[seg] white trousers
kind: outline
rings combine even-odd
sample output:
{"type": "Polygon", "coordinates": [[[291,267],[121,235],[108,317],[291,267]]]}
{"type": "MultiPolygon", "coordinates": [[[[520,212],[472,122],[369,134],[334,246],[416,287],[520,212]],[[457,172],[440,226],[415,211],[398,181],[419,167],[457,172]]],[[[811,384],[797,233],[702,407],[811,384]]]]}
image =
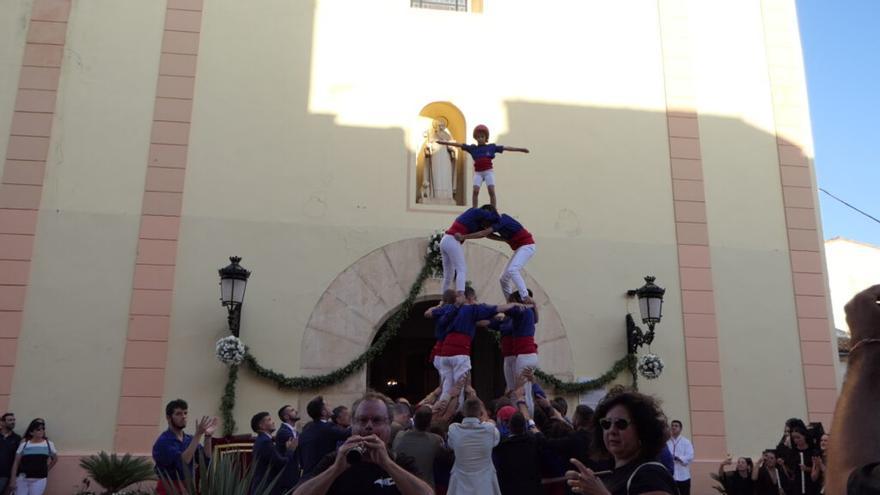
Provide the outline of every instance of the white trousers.
{"type": "Polygon", "coordinates": [[[440,245],[441,257],[443,272],[442,292],[445,292],[452,284],[454,278],[456,291],[464,293],[467,275],[467,269],[463,245],[456,240],[454,236],[446,234],[441,238],[440,245]]]}
{"type": "Polygon", "coordinates": [[[15,495],[43,495],[47,485],[47,478],[27,478],[23,475],[20,475],[17,479],[15,491],[14,490],[15,495]]]}
{"type": "MultiPolygon", "coordinates": [[[[523,371],[528,368],[534,369],[538,367],[538,356],[535,352],[531,354],[521,354],[513,356],[514,360],[513,371],[515,379],[518,380],[523,371]]],[[[527,381],[524,386],[524,393],[526,405],[531,415],[534,415],[534,402],[532,382],[531,381],[527,381]]]]}
{"type": "MultiPolygon", "coordinates": [[[[453,356],[437,356],[442,384],[440,401],[445,401],[450,399],[452,388],[463,376],[471,370],[471,361],[469,355],[457,355],[453,356]]],[[[459,396],[458,409],[463,406],[465,394],[465,387],[462,387],[459,396]]]]}
{"type": "Polygon", "coordinates": [[[518,379],[515,370],[516,360],[516,356],[505,356],[503,363],[503,369],[506,385],[506,390],[514,391],[516,387],[518,379]]]}
{"type": "Polygon", "coordinates": [[[516,250],[509,261],[500,279],[501,288],[506,300],[509,295],[514,291],[511,287],[511,281],[522,298],[528,297],[528,290],[525,282],[522,276],[521,271],[529,260],[535,253],[535,245],[531,244],[520,247],[516,250]]]}
{"type": "Polygon", "coordinates": [[[438,373],[441,392],[440,396],[438,397],[438,401],[442,398],[444,393],[448,394],[452,386],[452,377],[451,370],[447,370],[443,365],[442,356],[435,356],[433,362],[434,367],[436,368],[438,373]]]}

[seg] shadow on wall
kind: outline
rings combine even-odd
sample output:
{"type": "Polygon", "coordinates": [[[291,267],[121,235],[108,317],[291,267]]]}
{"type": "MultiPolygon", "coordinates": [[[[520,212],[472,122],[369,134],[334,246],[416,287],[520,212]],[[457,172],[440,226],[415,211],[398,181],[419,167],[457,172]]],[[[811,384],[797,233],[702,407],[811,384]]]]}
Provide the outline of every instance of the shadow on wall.
{"type": "MultiPolygon", "coordinates": [[[[416,231],[449,223],[454,216],[406,211],[410,165],[403,128],[381,129],[337,124],[334,116],[309,112],[315,2],[292,2],[296,15],[281,21],[292,40],[272,77],[254,76],[244,88],[225,81],[249,67],[250,60],[230,54],[224,65],[208,64],[215,72],[197,75],[212,81],[195,99],[199,118],[209,120],[217,136],[200,136],[200,121],[193,122],[193,136],[211,144],[209,149],[195,149],[187,170],[187,195],[213,206],[209,214],[188,216],[180,241],[198,244],[199,250],[180,249],[167,376],[187,376],[186,381],[167,383],[166,397],[179,393],[190,401],[193,412],[214,410],[225,382],[208,343],[224,332],[223,314],[214,300],[216,262],[248,245],[247,266],[262,277],[249,287],[243,334],[265,365],[291,375],[311,371],[290,369],[275,349],[298,349],[311,311],[335,275],[392,237],[408,238],[416,231]],[[266,184],[295,184],[307,194],[275,194],[255,198],[254,205],[234,200],[244,191],[263,191],[266,184]],[[370,225],[366,209],[399,213],[400,225],[370,225]],[[306,224],[316,232],[321,235],[301,235],[306,224]]],[[[666,113],[510,100],[506,105],[509,133],[497,136],[497,142],[532,148],[527,160],[498,159],[500,207],[522,219],[539,237],[541,251],[529,268],[544,282],[554,280],[552,299],[570,329],[578,329],[581,346],[572,350],[577,371],[606,369],[605,358],[625,351],[617,290],[600,286],[607,281],[635,281],[649,269],[663,270],[669,286],[678,286],[673,227],[666,113]]],[[[777,430],[790,413],[784,408],[742,407],[758,397],[781,397],[795,409],[803,409],[803,381],[800,360],[793,296],[792,291],[776,136],[738,119],[701,115],[700,126],[713,271],[730,441],[752,446],[769,439],[759,433],[777,430]],[[769,374],[780,377],[776,383],[763,380],[769,374]],[[787,390],[778,390],[778,383],[791,383],[787,390]]],[[[783,167],[786,201],[806,209],[814,204],[808,167],[783,167]]],[[[271,385],[243,373],[239,389],[239,404],[265,404],[265,396],[289,401],[271,385]]],[[[819,250],[815,218],[794,212],[789,220],[804,234],[796,243],[805,253],[819,250]]],[[[104,343],[83,333],[75,347],[65,348],[65,361],[102,363],[93,354],[104,343]]],[[[82,428],[76,413],[52,418],[60,448],[75,452],[78,446],[63,437],[82,428]]],[[[278,30],[255,31],[253,26],[223,26],[221,36],[278,37],[278,30]]],[[[51,393],[27,398],[22,410],[54,411],[58,397],[51,393]]],[[[324,393],[331,405],[365,388],[364,379],[324,393]]],[[[87,291],[63,290],[70,306],[100,308],[87,291]]],[[[684,343],[669,341],[681,329],[666,328],[666,345],[680,352],[669,357],[680,370],[684,343]]],[[[210,39],[218,25],[207,24],[200,57],[226,57],[213,51],[210,39]]],[[[94,384],[79,380],[64,392],[87,398],[93,394],[94,384]]],[[[47,369],[33,379],[51,391],[56,382],[47,369]]],[[[363,347],[377,328],[354,327],[363,347]]],[[[236,412],[242,426],[253,411],[242,405],[236,412]]],[[[68,484],[49,482],[52,492],[68,493],[68,484]]],[[[83,212],[59,211],[59,218],[70,218],[83,212]]],[[[429,101],[413,101],[414,113],[429,101]]],[[[64,77],[84,77],[78,71],[64,77]]]]}
{"type": "MultiPolygon", "coordinates": [[[[334,276],[365,254],[381,246],[381,237],[370,235],[365,209],[404,213],[411,185],[404,129],[381,129],[336,124],[335,117],[308,111],[315,2],[295,2],[296,16],[284,20],[295,42],[284,48],[292,54],[279,62],[277,78],[254,77],[249,87],[224,86],[224,77],[247,69],[249,61],[231,56],[221,72],[198,74],[217,81],[217,88],[196,97],[199,115],[220,131],[207,155],[194,157],[187,170],[217,198],[234,198],[242,191],[262,191],[267,183],[297,184],[308,194],[262,197],[259,203],[269,221],[258,221],[238,211],[249,206],[228,200],[212,211],[211,217],[187,219],[192,235],[214,234],[196,259],[181,253],[179,280],[207,280],[174,288],[188,304],[175,305],[175,329],[198,329],[170,346],[169,365],[185,362],[191,379],[208,386],[185,393],[199,409],[213,408],[222,391],[213,357],[203,345],[224,323],[214,300],[203,296],[215,281],[194,273],[212,273],[215,262],[247,245],[247,266],[264,279],[250,286],[244,328],[259,329],[247,337],[256,354],[271,355],[272,346],[296,347],[311,311],[334,276]],[[303,223],[328,229],[320,236],[300,236],[303,223]],[[316,275],[317,258],[337,260],[339,265],[316,275]],[[249,161],[255,150],[272,150],[267,161],[249,161]],[[241,105],[263,120],[256,122],[238,116],[241,105]],[[214,167],[218,160],[247,165],[246,173],[234,167],[214,167]],[[246,142],[223,137],[248,135],[246,142]],[[273,98],[284,87],[282,102],[273,98]],[[270,278],[296,284],[268,283],[270,278]],[[216,315],[217,321],[205,321],[208,314],[216,315]]],[[[674,256],[670,174],[666,114],[659,112],[512,101],[506,104],[509,133],[497,136],[497,142],[532,148],[528,160],[498,159],[499,201],[503,209],[523,219],[540,237],[541,253],[531,266],[546,280],[581,279],[568,290],[557,290],[553,298],[571,328],[584,328],[582,339],[599,342],[595,347],[576,349],[575,359],[591,362],[588,369],[604,369],[603,356],[616,356],[625,349],[622,332],[613,337],[604,330],[621,326],[615,294],[585,294],[589,280],[638,280],[645,266],[662,266],[670,283],[677,277],[673,256],[650,257],[658,244],[674,256]],[[547,260],[572,259],[574,252],[578,267],[547,260]],[[635,204],[642,216],[630,216],[635,204]]],[[[782,355],[797,361],[797,332],[791,319],[793,300],[781,307],[768,293],[792,293],[775,136],[737,119],[704,116],[700,117],[709,222],[722,348],[736,348],[744,341],[764,342],[745,359],[725,364],[724,372],[760,375],[773,371],[789,378],[794,390],[802,387],[801,368],[778,364],[782,355]]],[[[414,212],[399,225],[380,227],[406,237],[416,223],[447,224],[452,218],[414,212]]],[[[272,387],[245,376],[240,391],[240,404],[259,403],[253,399],[273,392],[272,387]]],[[[756,410],[732,421],[774,430],[789,414],[769,419],[765,411],[756,410]]],[[[777,392],[759,384],[747,389],[730,382],[728,390],[734,402],[755,393],[771,397],[777,392]]],[[[329,403],[365,386],[356,382],[325,394],[329,403]]],[[[284,363],[264,360],[264,364],[291,375],[301,370],[285,369],[284,363]]],[[[239,407],[237,420],[244,425],[250,412],[239,407]]],[[[206,41],[202,56],[217,56],[206,41]]],[[[365,343],[377,329],[362,328],[365,343]]],[[[429,101],[413,101],[414,113],[429,101]]],[[[253,36],[278,36],[275,30],[253,36]]]]}
{"type": "MultiPolygon", "coordinates": [[[[309,112],[310,77],[313,35],[314,2],[297,2],[297,14],[287,27],[297,41],[284,49],[294,52],[279,67],[278,78],[254,78],[252,86],[223,95],[234,106],[214,105],[200,113],[220,123],[224,133],[253,136],[243,149],[217,139],[217,154],[232,162],[246,163],[251,149],[275,150],[270,161],[248,164],[248,172],[213,182],[212,194],[231,198],[240,190],[260,190],[267,183],[297,183],[311,192],[301,197],[283,196],[264,198],[275,211],[299,212],[279,221],[259,222],[240,219],[235,202],[217,208],[215,222],[230,234],[216,240],[201,260],[216,260],[246,244],[256,235],[265,240],[248,252],[249,269],[299,283],[269,296],[266,282],[249,287],[247,316],[251,327],[265,329],[250,342],[257,353],[281,342],[297,344],[311,309],[335,275],[315,276],[310,265],[316,254],[340,261],[336,274],[381,243],[365,232],[363,210],[405,211],[407,202],[409,160],[403,128],[383,129],[336,124],[334,116],[309,112]],[[330,218],[346,218],[346,222],[329,225],[326,236],[300,236],[297,226],[323,224],[330,218]],[[234,102],[246,101],[251,113],[268,117],[261,126],[236,118],[234,102]],[[281,309],[294,300],[308,300],[309,309],[287,313],[288,325],[279,325],[281,309]],[[261,94],[277,94],[277,85],[287,88],[280,106],[285,118],[307,123],[297,128],[278,118],[279,102],[261,94]],[[237,222],[250,224],[248,228],[233,228],[237,222]],[[303,263],[288,263],[291,257],[303,263]]],[[[498,160],[499,200],[502,208],[534,225],[546,260],[579,254],[578,276],[586,280],[630,280],[643,269],[632,266],[646,251],[672,237],[671,190],[666,114],[662,112],[511,101],[506,106],[510,132],[496,137],[498,142],[530,147],[534,154],[514,163],[503,157],[498,160]],[[628,216],[637,204],[644,216],[628,216]]],[[[791,301],[783,306],[754,287],[761,286],[778,293],[792,293],[775,136],[738,119],[701,115],[700,120],[710,233],[722,347],[736,347],[740,341],[763,341],[785,329],[778,341],[767,342],[747,361],[725,364],[725,372],[768,372],[781,354],[797,362],[798,342],[791,301]],[[726,306],[728,298],[749,309],[746,324],[740,308],[726,306]]],[[[591,300],[597,323],[586,331],[597,333],[620,326],[618,311],[604,311],[606,300],[591,300]]],[[[222,388],[209,365],[198,372],[208,386],[201,398],[212,405],[222,388]]],[[[203,314],[220,313],[207,305],[175,308],[183,324],[203,320],[203,314]]],[[[533,263],[549,279],[571,278],[571,267],[538,260],[533,263]]],[[[580,293],[560,291],[552,296],[560,308],[582,305],[580,293]]],[[[741,419],[743,425],[772,423],[773,430],[784,418],[768,420],[762,411],[741,419]]],[[[800,367],[773,368],[801,388],[800,367]]],[[[606,336],[609,347],[596,346],[595,352],[614,355],[625,346],[606,336]]],[[[237,72],[248,66],[248,60],[230,58],[224,69],[237,72]]],[[[747,393],[730,384],[734,399],[747,393]]],[[[568,313],[565,320],[582,323],[579,315],[568,313]]],[[[278,362],[265,364],[293,375],[278,362]]],[[[414,101],[414,113],[429,101],[414,101]]],[[[408,225],[381,227],[405,231],[408,225]]],[[[183,354],[172,349],[170,362],[183,354]]],[[[223,73],[198,76],[223,79],[223,73]]],[[[672,266],[666,280],[678,277],[672,266]]],[[[425,213],[410,214],[423,222],[425,213]]],[[[205,168],[195,161],[190,169],[205,168]]],[[[363,328],[365,336],[377,329],[363,328]]],[[[803,188],[811,188],[808,175],[803,188]]]]}

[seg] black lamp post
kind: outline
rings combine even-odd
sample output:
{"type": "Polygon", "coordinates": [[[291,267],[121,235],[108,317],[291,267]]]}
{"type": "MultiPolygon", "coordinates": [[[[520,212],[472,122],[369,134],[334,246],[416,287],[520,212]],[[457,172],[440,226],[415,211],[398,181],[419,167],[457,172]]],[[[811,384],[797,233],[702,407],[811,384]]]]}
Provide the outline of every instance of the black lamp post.
{"type": "Polygon", "coordinates": [[[241,313],[247,282],[251,272],[238,265],[242,257],[234,256],[229,258],[231,262],[229,265],[219,270],[221,295],[221,304],[227,308],[229,329],[234,336],[238,337],[240,324],[241,313]]]}
{"type": "Polygon", "coordinates": [[[665,293],[665,289],[654,284],[655,276],[645,276],[645,284],[638,289],[626,291],[628,296],[638,298],[642,322],[648,326],[648,331],[646,332],[636,325],[630,313],[626,315],[628,352],[632,354],[642,345],[650,345],[654,338],[654,326],[661,321],[663,297],[665,293]]]}

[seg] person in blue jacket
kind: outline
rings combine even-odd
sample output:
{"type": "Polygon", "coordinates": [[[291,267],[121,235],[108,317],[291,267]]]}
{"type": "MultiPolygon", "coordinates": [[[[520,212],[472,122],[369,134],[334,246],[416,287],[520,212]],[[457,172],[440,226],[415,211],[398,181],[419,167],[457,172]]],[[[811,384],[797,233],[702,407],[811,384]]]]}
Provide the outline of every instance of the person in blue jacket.
{"type": "Polygon", "coordinates": [[[279,483],[279,476],[288,463],[293,462],[295,445],[295,440],[291,437],[285,443],[286,450],[283,454],[277,450],[272,435],[275,430],[275,424],[271,415],[264,411],[254,415],[251,420],[251,428],[258,435],[254,441],[253,452],[254,472],[251,484],[251,493],[263,493],[266,487],[271,486],[270,494],[275,495],[282,493],[279,483]]]}

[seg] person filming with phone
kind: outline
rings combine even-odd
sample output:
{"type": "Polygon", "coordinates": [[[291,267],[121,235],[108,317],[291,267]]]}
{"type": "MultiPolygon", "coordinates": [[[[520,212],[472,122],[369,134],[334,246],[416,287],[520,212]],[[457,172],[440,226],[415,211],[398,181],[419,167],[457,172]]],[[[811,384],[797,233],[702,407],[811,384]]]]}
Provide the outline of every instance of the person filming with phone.
{"type": "Polygon", "coordinates": [[[295,491],[293,495],[354,494],[395,494],[410,495],[433,494],[433,489],[413,473],[416,468],[412,458],[401,455],[395,455],[389,450],[390,426],[393,417],[392,410],[394,405],[386,396],[375,393],[368,393],[353,404],[352,434],[335,452],[328,455],[320,461],[313,472],[314,477],[302,482],[295,491]]]}

